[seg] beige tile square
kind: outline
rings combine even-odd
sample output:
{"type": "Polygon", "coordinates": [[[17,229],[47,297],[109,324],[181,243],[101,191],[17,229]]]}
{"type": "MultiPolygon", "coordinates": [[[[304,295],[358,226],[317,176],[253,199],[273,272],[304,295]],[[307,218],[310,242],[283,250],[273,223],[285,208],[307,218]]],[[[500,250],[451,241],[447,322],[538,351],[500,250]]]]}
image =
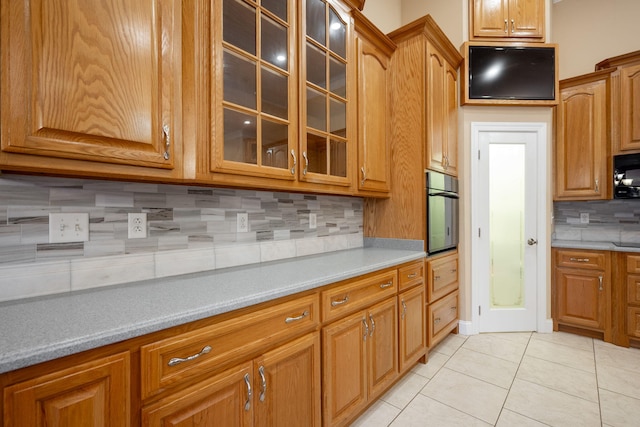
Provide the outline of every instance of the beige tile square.
{"type": "Polygon", "coordinates": [[[594,340],[591,338],[573,334],[562,332],[555,332],[551,333],[532,333],[532,340],[536,341],[539,340],[563,345],[587,351],[593,351],[594,344],[594,340]]]}
{"type": "Polygon", "coordinates": [[[527,348],[526,355],[557,363],[570,367],[593,373],[595,372],[595,363],[593,350],[589,351],[573,348],[566,345],[540,340],[531,340],[527,348]]]}
{"type": "Polygon", "coordinates": [[[398,408],[402,409],[416,396],[429,380],[429,379],[413,373],[409,372],[385,394],[380,398],[384,401],[398,408]]]}
{"type": "Polygon", "coordinates": [[[419,363],[413,367],[411,371],[426,378],[430,379],[443,367],[445,363],[449,360],[450,356],[440,353],[435,352],[428,355],[428,360],[426,364],[419,363]]]}
{"type": "Polygon", "coordinates": [[[598,382],[598,387],[604,389],[631,397],[636,399],[640,399],[640,373],[617,367],[602,364],[598,364],[597,368],[598,382]]]}
{"type": "Polygon", "coordinates": [[[546,425],[535,420],[531,419],[519,414],[509,410],[503,409],[497,422],[496,427],[512,427],[516,426],[519,427],[545,427],[546,425]]]}
{"type": "Polygon", "coordinates": [[[443,367],[426,386],[420,393],[435,400],[491,424],[495,424],[498,418],[507,394],[508,390],[502,388],[443,367]]]}
{"type": "Polygon", "coordinates": [[[508,389],[511,385],[518,369],[518,363],[509,361],[492,356],[467,349],[463,347],[456,352],[446,364],[445,367],[458,372],[487,382],[503,388],[508,389]]]}
{"type": "Polygon", "coordinates": [[[552,426],[600,426],[600,413],[598,404],[579,398],[536,384],[516,378],[506,400],[504,408],[520,414],[528,418],[533,419],[552,426]]]}
{"type": "Polygon", "coordinates": [[[598,394],[596,377],[595,373],[591,373],[552,362],[525,355],[517,374],[517,378],[541,385],[559,391],[594,402],[598,402],[598,394]]]}
{"type": "Polygon", "coordinates": [[[430,352],[435,352],[443,354],[449,356],[453,355],[464,343],[467,339],[467,336],[456,334],[450,334],[441,342],[437,346],[430,350],[430,352]]]}
{"type": "Polygon", "coordinates": [[[603,342],[599,342],[601,343],[595,346],[595,356],[598,366],[607,365],[605,366],[624,367],[624,369],[639,373],[640,373],[640,349],[634,348],[626,348],[603,342]]]}
{"type": "Polygon", "coordinates": [[[615,426],[638,426],[640,423],[640,400],[629,397],[602,389],[600,389],[600,401],[602,416],[602,423],[615,426]]]}
{"type": "Polygon", "coordinates": [[[517,363],[521,360],[527,346],[527,341],[521,341],[504,338],[499,334],[477,334],[469,337],[463,345],[466,349],[489,355],[505,360],[517,363]]]}
{"type": "Polygon", "coordinates": [[[351,427],[386,427],[390,425],[393,420],[397,417],[401,410],[388,403],[381,400],[378,400],[367,409],[355,422],[351,424],[351,427]]]}
{"type": "Polygon", "coordinates": [[[418,395],[394,421],[390,426],[397,427],[486,427],[491,425],[460,411],[422,395],[418,395]]]}

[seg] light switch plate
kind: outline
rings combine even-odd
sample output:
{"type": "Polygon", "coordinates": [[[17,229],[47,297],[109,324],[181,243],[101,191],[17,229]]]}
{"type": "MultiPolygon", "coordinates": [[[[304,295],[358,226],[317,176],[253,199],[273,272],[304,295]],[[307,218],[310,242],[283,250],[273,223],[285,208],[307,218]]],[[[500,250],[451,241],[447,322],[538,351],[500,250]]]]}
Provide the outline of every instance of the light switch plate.
{"type": "Polygon", "coordinates": [[[49,213],[49,243],[85,242],[89,240],[89,213],[49,213]]]}

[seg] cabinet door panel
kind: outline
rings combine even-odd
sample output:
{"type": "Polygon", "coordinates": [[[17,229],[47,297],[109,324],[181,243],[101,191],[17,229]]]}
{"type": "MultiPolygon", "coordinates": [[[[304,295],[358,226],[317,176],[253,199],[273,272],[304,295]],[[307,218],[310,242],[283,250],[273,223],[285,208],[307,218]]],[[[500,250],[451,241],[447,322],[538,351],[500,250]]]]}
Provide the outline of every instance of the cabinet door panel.
{"type": "Polygon", "coordinates": [[[120,164],[138,165],[172,170],[177,152],[175,141],[180,137],[180,55],[180,2],[161,0],[126,2],[35,0],[30,2],[12,1],[3,6],[2,27],[3,34],[2,59],[3,67],[7,72],[2,81],[2,151],[120,164]]]}
{"type": "Polygon", "coordinates": [[[306,336],[270,352],[255,360],[254,366],[256,418],[256,425],[261,426],[284,427],[298,427],[303,419],[307,427],[321,426],[320,349],[320,340],[318,332],[306,336]]]}
{"type": "Polygon", "coordinates": [[[256,401],[254,397],[250,396],[246,378],[251,382],[252,362],[247,362],[206,380],[144,408],[142,412],[142,426],[147,427],[206,427],[214,425],[245,427],[253,426],[253,407],[256,401]]]}
{"type": "Polygon", "coordinates": [[[635,337],[640,338],[640,308],[636,307],[627,307],[627,331],[628,335],[635,337]]]}
{"type": "Polygon", "coordinates": [[[508,36],[508,0],[473,0],[473,37],[498,37],[500,38],[508,36]]]}
{"type": "Polygon", "coordinates": [[[568,269],[556,269],[557,321],[564,322],[600,330],[604,330],[604,318],[606,298],[603,294],[605,283],[604,273],[600,271],[592,271],[568,269]]]}
{"type": "Polygon", "coordinates": [[[400,350],[399,355],[400,371],[402,372],[409,368],[425,353],[427,332],[426,327],[425,298],[425,290],[424,286],[418,286],[398,296],[399,302],[399,315],[400,327],[399,346],[400,350]]]}
{"type": "Polygon", "coordinates": [[[447,63],[444,77],[445,81],[445,105],[444,109],[446,112],[446,146],[445,150],[446,156],[445,172],[450,175],[454,176],[458,176],[458,86],[457,78],[458,76],[457,69],[447,63]]]}
{"type": "Polygon", "coordinates": [[[364,312],[360,312],[346,318],[333,323],[323,329],[323,422],[327,425],[341,424],[366,404],[367,400],[366,379],[366,347],[365,324],[367,320],[364,312]]]}
{"type": "Polygon", "coordinates": [[[544,1],[538,0],[509,0],[509,35],[512,37],[523,37],[544,38],[544,23],[545,19],[544,6],[544,1]]]}
{"type": "Polygon", "coordinates": [[[368,399],[372,399],[379,395],[398,375],[398,327],[397,298],[393,297],[369,309],[368,314],[369,337],[368,358],[369,371],[368,380],[368,399]]]}
{"type": "Polygon", "coordinates": [[[640,150],[640,65],[636,65],[622,68],[620,73],[621,89],[621,106],[620,115],[621,119],[620,124],[621,128],[620,143],[620,150],[640,150]]]}
{"type": "Polygon", "coordinates": [[[129,352],[104,358],[11,386],[5,389],[4,426],[106,426],[126,426],[130,425],[129,352]]]}
{"type": "Polygon", "coordinates": [[[445,168],[444,159],[445,154],[442,143],[446,143],[446,135],[449,124],[446,119],[447,112],[444,107],[444,103],[447,96],[444,77],[446,68],[446,63],[442,55],[428,43],[427,56],[427,73],[428,79],[427,84],[427,88],[429,95],[426,100],[427,104],[427,122],[430,126],[426,129],[427,137],[425,155],[426,153],[425,168],[446,172],[445,168]]]}

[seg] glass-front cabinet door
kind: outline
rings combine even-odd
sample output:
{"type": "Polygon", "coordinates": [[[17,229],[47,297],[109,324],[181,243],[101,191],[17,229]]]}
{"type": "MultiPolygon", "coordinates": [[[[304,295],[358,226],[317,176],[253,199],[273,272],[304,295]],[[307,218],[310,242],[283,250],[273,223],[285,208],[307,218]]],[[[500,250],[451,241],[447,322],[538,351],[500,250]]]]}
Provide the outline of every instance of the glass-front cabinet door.
{"type": "Polygon", "coordinates": [[[286,179],[295,179],[298,149],[296,57],[295,0],[221,0],[215,3],[217,20],[213,30],[216,47],[214,51],[215,76],[213,100],[218,100],[213,107],[213,147],[211,151],[213,171],[286,179]]]}
{"type": "Polygon", "coordinates": [[[352,50],[352,23],[350,15],[337,3],[324,0],[305,0],[301,13],[301,60],[300,81],[301,141],[300,179],[306,181],[348,186],[351,180],[350,162],[356,161],[351,159],[354,129],[350,125],[351,95],[350,66],[349,60],[352,50]]]}

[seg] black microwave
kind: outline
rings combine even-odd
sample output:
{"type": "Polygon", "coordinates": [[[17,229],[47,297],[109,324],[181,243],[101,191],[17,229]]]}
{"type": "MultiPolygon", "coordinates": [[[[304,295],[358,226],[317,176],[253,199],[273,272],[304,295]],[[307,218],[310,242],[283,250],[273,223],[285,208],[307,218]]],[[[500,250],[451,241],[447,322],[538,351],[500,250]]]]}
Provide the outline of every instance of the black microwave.
{"type": "Polygon", "coordinates": [[[614,187],[613,196],[617,199],[623,199],[640,198],[640,153],[634,154],[617,155],[613,157],[614,181],[614,187]]]}

